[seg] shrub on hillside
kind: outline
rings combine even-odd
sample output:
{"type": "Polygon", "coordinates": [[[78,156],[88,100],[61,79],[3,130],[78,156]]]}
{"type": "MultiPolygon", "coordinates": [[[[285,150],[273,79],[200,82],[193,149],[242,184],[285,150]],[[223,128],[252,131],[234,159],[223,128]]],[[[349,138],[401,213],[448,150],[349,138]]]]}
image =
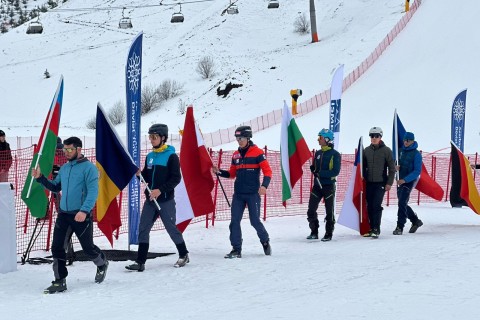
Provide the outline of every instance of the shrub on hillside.
{"type": "Polygon", "coordinates": [[[298,15],[294,22],[294,31],[297,33],[304,34],[309,32],[310,30],[310,24],[307,18],[305,13],[298,15]]]}
{"type": "Polygon", "coordinates": [[[210,56],[203,56],[205,57],[201,58],[197,65],[196,70],[196,71],[203,79],[207,79],[212,77],[216,74],[215,69],[215,64],[213,58],[210,56]]]}

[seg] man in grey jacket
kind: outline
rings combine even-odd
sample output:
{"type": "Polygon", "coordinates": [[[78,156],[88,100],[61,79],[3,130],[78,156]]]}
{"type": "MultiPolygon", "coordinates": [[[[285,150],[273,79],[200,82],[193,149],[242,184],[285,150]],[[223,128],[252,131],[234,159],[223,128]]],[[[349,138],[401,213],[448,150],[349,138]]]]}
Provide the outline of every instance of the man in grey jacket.
{"type": "Polygon", "coordinates": [[[380,229],[382,213],[383,209],[382,204],[385,192],[390,190],[395,178],[395,165],[392,152],[390,148],[386,146],[382,140],[383,132],[380,127],[372,127],[369,132],[371,144],[364,149],[363,157],[364,175],[366,182],[366,200],[370,226],[371,230],[363,236],[368,237],[378,238],[380,234],[380,229]]]}

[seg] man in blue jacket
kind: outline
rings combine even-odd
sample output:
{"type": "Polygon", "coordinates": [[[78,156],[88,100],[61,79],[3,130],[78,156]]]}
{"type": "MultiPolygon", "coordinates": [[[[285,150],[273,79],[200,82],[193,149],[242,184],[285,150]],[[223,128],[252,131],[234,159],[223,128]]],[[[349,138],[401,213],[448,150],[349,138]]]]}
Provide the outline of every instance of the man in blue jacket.
{"type": "Polygon", "coordinates": [[[68,162],[61,166],[56,177],[52,181],[46,178],[39,169],[32,169],[32,176],[47,189],[56,193],[62,191],[62,196],[60,202],[60,209],[55,224],[52,246],[53,268],[55,279],[49,287],[43,292],[49,294],[67,290],[66,279],[68,272],[66,266],[66,255],[64,244],[69,229],[75,233],[86,255],[97,267],[95,278],[95,283],[101,283],[105,278],[108,266],[108,262],[105,255],[93,242],[93,224],[92,213],[98,194],[98,169],[81,153],[82,147],[82,141],[76,137],[71,137],[63,141],[63,151],[68,162]]]}
{"type": "Polygon", "coordinates": [[[310,194],[307,215],[307,219],[312,233],[306,238],[310,240],[318,239],[319,222],[317,212],[320,201],[324,198],[326,215],[325,234],[321,241],[331,241],[333,234],[335,221],[334,212],[335,195],[336,187],[335,183],[341,167],[341,157],[338,151],[333,148],[333,143],[334,135],[332,131],[328,129],[322,129],[318,135],[318,141],[321,148],[315,154],[314,162],[310,167],[315,178],[313,187],[310,194]]]}
{"type": "Polygon", "coordinates": [[[397,226],[393,233],[395,235],[402,235],[407,218],[413,223],[408,233],[415,233],[419,227],[420,227],[424,224],[408,204],[409,199],[411,192],[415,185],[421,173],[422,163],[422,157],[420,153],[417,149],[418,145],[412,132],[406,132],[403,138],[403,147],[399,159],[399,163],[396,169],[399,173],[399,179],[397,183],[398,213],[397,226]]]}

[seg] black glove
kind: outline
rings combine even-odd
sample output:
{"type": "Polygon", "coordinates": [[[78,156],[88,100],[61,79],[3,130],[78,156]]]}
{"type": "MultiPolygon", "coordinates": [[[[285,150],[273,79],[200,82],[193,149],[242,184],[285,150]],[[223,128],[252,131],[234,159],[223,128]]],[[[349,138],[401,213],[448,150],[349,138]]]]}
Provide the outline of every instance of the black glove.
{"type": "Polygon", "coordinates": [[[310,171],[313,173],[315,173],[315,166],[314,165],[310,165],[310,171]]]}

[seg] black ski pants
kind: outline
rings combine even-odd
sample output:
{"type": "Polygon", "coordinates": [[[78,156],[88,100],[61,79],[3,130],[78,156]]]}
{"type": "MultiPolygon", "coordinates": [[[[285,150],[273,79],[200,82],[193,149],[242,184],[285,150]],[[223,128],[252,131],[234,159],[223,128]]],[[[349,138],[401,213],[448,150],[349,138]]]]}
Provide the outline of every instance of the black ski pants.
{"type": "Polygon", "coordinates": [[[380,234],[380,229],[382,214],[383,209],[382,204],[384,198],[385,190],[385,183],[378,183],[366,182],[366,196],[367,208],[370,226],[371,230],[377,230],[380,234]]]}
{"type": "Polygon", "coordinates": [[[68,214],[60,212],[57,217],[54,229],[52,246],[53,264],[53,268],[55,279],[63,279],[67,277],[68,273],[66,266],[67,259],[64,244],[70,227],[77,237],[86,256],[97,266],[101,266],[105,264],[106,258],[104,254],[93,242],[93,223],[89,215],[83,222],[78,222],[74,220],[75,214],[68,214]]]}
{"type": "Polygon", "coordinates": [[[322,184],[322,188],[315,184],[311,191],[309,201],[307,214],[307,218],[309,225],[312,234],[318,234],[319,224],[317,210],[319,206],[320,201],[324,198],[325,204],[326,217],[325,220],[325,229],[326,233],[332,234],[334,230],[335,219],[334,215],[334,211],[335,189],[336,189],[335,184],[323,185],[322,184]]]}

